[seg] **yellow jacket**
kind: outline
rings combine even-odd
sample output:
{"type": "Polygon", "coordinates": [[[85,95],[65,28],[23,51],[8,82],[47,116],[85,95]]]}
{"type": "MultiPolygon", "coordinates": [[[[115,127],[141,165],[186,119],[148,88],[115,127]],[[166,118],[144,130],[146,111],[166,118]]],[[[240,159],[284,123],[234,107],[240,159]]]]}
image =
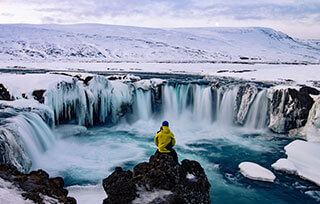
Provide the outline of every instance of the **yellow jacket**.
{"type": "Polygon", "coordinates": [[[175,145],[175,139],[173,134],[167,126],[162,126],[162,130],[155,135],[154,141],[158,148],[158,151],[162,153],[171,153],[169,152],[171,151],[166,148],[168,145],[172,147],[175,145]],[[172,145],[169,145],[170,144],[172,145]]]}

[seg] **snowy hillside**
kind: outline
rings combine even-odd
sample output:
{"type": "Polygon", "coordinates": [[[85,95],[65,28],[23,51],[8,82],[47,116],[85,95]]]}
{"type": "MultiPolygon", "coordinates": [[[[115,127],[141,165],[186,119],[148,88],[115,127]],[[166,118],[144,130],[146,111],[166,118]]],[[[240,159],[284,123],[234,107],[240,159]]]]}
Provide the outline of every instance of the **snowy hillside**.
{"type": "Polygon", "coordinates": [[[54,61],[75,61],[98,62],[102,61],[111,62],[187,62],[216,61],[239,62],[263,62],[272,63],[277,62],[294,63],[301,62],[320,63],[320,48],[319,41],[315,40],[306,40],[294,39],[283,33],[267,28],[197,28],[163,29],[146,28],[93,24],[63,25],[0,25],[0,61],[20,60],[33,62],[54,61]]]}

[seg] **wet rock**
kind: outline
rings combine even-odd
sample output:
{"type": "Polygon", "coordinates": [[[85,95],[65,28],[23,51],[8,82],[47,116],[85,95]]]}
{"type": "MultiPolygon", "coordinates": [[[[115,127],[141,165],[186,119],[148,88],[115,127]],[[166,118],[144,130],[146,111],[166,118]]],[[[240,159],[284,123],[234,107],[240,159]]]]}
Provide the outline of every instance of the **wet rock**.
{"type": "Polygon", "coordinates": [[[38,102],[43,104],[44,102],[44,94],[46,90],[34,90],[32,93],[33,97],[34,95],[35,100],[40,101],[38,102]]]}
{"type": "Polygon", "coordinates": [[[150,157],[149,162],[144,162],[140,163],[134,167],[133,172],[129,171],[124,171],[119,167],[107,178],[103,180],[103,186],[108,196],[103,203],[118,203],[120,204],[129,203],[138,197],[136,185],[147,191],[165,190],[173,193],[160,198],[156,198],[150,203],[165,203],[169,204],[180,203],[210,203],[209,193],[210,185],[203,169],[197,161],[183,160],[180,165],[176,163],[170,155],[162,154],[158,154],[150,157]]]}
{"type": "Polygon", "coordinates": [[[293,129],[303,127],[306,123],[308,118],[309,112],[313,105],[314,101],[310,95],[311,94],[315,95],[319,94],[319,91],[313,88],[309,87],[303,87],[298,90],[291,88],[275,90],[272,95],[271,104],[271,111],[269,128],[275,132],[280,133],[286,133],[293,129]]]}
{"type": "Polygon", "coordinates": [[[60,177],[53,178],[49,178],[49,176],[44,170],[33,171],[29,174],[25,174],[20,172],[12,165],[5,164],[7,165],[0,165],[0,177],[5,180],[11,182],[16,186],[22,191],[22,196],[35,202],[40,204],[44,203],[45,196],[50,198],[51,200],[55,200],[58,202],[69,204],[73,204],[77,201],[71,197],[67,197],[68,191],[62,187],[64,187],[64,180],[60,177]]]}
{"type": "Polygon", "coordinates": [[[248,84],[249,85],[241,85],[239,88],[236,98],[234,106],[234,117],[233,119],[236,124],[238,124],[243,125],[247,116],[249,109],[255,98],[258,92],[258,89],[255,87],[248,84]]]}
{"type": "Polygon", "coordinates": [[[136,187],[133,181],[132,182],[133,173],[130,171],[123,171],[121,167],[117,167],[113,173],[107,178],[103,180],[103,187],[107,194],[108,194],[108,198],[107,198],[102,202],[105,204],[120,203],[118,204],[124,203],[128,203],[136,198],[136,187]]]}
{"type": "Polygon", "coordinates": [[[304,86],[301,88],[300,88],[299,92],[301,92],[303,94],[310,95],[308,94],[315,95],[319,95],[320,93],[320,91],[312,87],[304,86]]]}
{"type": "Polygon", "coordinates": [[[93,76],[87,76],[84,81],[84,84],[89,85],[89,83],[93,78],[93,76]]]}
{"type": "Polygon", "coordinates": [[[3,84],[0,84],[0,100],[5,100],[9,101],[13,100],[13,98],[10,94],[8,90],[5,88],[3,84]]]}

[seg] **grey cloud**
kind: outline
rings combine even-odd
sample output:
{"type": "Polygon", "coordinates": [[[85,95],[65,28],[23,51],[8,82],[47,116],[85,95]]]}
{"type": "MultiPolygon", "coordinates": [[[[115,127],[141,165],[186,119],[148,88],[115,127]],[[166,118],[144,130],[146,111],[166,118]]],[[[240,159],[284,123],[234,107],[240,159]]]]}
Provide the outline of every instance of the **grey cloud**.
{"type": "Polygon", "coordinates": [[[0,13],[1,16],[12,17],[14,17],[14,14],[8,13],[0,13]]]}
{"type": "Polygon", "coordinates": [[[313,21],[317,23],[320,23],[320,15],[318,15],[318,16],[313,18],[313,21]]]}
{"type": "Polygon", "coordinates": [[[41,18],[42,23],[45,24],[54,24],[61,23],[65,23],[67,22],[59,18],[55,18],[48,16],[44,16],[46,17],[41,18]]]}
{"type": "MultiPolygon", "coordinates": [[[[270,20],[279,19],[290,20],[295,19],[297,20],[304,19],[316,14],[320,14],[320,1],[316,0],[307,0],[294,2],[290,0],[284,0],[280,1],[272,0],[267,1],[263,0],[258,0],[254,1],[244,0],[240,1],[232,0],[227,1],[223,0],[144,0],[120,0],[116,1],[112,0],[77,0],[76,2],[73,0],[51,0],[47,8],[38,9],[38,11],[49,14],[64,13],[82,18],[93,17],[112,16],[110,17],[123,16],[142,15],[147,17],[169,15],[179,18],[189,18],[208,17],[212,18],[218,16],[232,18],[238,20],[262,20],[266,19],[270,20]]],[[[29,0],[27,4],[43,5],[43,0],[29,0]]],[[[22,2],[22,0],[14,0],[12,1],[22,2]]]]}

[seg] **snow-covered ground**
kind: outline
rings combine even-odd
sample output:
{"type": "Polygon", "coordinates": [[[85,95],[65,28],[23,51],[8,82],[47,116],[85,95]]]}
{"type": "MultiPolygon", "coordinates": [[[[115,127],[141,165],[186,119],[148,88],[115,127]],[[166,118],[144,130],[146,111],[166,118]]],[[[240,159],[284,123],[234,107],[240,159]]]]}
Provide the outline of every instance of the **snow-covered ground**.
{"type": "Polygon", "coordinates": [[[206,61],[249,62],[266,62],[270,63],[287,62],[291,63],[300,62],[319,63],[320,51],[318,41],[295,39],[281,32],[268,28],[255,27],[241,28],[224,28],[220,27],[210,28],[195,28],[163,29],[94,24],[62,25],[30,25],[26,24],[10,25],[2,25],[0,27],[0,60],[13,61],[19,60],[28,61],[83,61],[134,62],[163,62],[170,61],[175,62],[206,61]]]}
{"type": "Polygon", "coordinates": [[[133,74],[136,72],[170,73],[179,74],[194,74],[206,76],[229,77],[240,79],[258,81],[274,81],[283,82],[291,84],[307,84],[312,86],[316,82],[320,83],[319,72],[320,74],[320,65],[283,65],[257,64],[253,65],[243,64],[204,63],[57,63],[59,62],[51,63],[39,63],[17,62],[0,62],[0,69],[9,69],[13,72],[18,69],[27,70],[41,69],[50,70],[58,70],[68,72],[84,72],[88,71],[99,72],[108,72],[112,73],[116,72],[132,72],[133,74]],[[15,69],[14,66],[18,66],[15,69]]]}

